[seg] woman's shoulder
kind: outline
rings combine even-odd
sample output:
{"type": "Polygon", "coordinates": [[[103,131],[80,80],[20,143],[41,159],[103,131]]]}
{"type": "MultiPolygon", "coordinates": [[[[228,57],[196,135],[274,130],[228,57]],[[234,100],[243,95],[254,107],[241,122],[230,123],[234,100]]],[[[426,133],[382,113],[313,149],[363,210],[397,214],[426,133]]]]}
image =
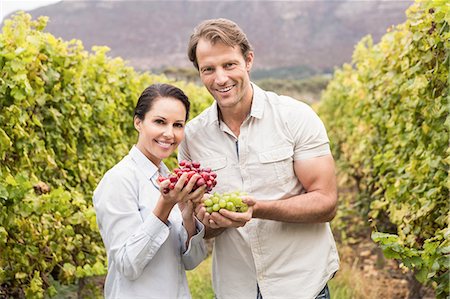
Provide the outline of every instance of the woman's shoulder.
{"type": "Polygon", "coordinates": [[[135,177],[136,166],[133,160],[127,155],[120,161],[107,171],[103,176],[102,181],[108,181],[108,183],[115,183],[120,184],[124,182],[127,182],[131,180],[135,177]]]}

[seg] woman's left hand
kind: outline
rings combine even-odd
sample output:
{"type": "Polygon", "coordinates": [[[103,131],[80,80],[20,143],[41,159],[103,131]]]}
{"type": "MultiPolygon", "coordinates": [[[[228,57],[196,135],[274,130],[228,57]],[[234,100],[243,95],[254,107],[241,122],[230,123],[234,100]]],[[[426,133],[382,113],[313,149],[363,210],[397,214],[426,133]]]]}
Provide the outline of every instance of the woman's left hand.
{"type": "Polygon", "coordinates": [[[187,194],[182,200],[178,202],[179,209],[181,210],[183,219],[185,220],[189,220],[193,219],[194,215],[194,203],[196,202],[200,202],[205,193],[206,189],[206,185],[204,185],[199,187],[195,190],[187,194]]]}

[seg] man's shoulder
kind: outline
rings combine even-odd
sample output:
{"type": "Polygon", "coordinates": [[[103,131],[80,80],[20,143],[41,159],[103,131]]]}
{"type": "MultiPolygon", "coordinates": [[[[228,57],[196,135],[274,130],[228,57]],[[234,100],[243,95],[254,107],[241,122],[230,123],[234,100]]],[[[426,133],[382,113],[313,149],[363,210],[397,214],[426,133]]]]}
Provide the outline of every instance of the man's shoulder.
{"type": "Polygon", "coordinates": [[[192,133],[197,131],[208,126],[210,122],[211,117],[210,114],[211,106],[209,106],[199,114],[192,119],[186,124],[186,128],[185,129],[186,133],[192,133]]]}
{"type": "Polygon", "coordinates": [[[293,114],[291,113],[297,114],[310,113],[314,111],[311,106],[305,102],[301,100],[296,99],[290,96],[280,95],[274,92],[270,91],[265,91],[266,98],[270,105],[275,106],[282,113],[293,114]]]}
{"type": "Polygon", "coordinates": [[[273,91],[268,90],[264,90],[259,87],[256,85],[254,85],[258,95],[263,95],[263,98],[271,104],[273,105],[277,105],[284,106],[289,108],[293,107],[294,108],[308,110],[312,108],[305,102],[299,99],[294,98],[290,96],[284,95],[279,94],[273,91]]]}

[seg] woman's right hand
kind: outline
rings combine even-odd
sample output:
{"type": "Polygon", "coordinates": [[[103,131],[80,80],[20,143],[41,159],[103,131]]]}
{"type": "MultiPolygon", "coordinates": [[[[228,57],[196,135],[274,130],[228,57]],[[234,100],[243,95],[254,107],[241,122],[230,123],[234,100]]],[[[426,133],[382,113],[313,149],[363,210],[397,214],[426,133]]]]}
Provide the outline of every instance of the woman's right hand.
{"type": "Polygon", "coordinates": [[[195,185],[197,179],[202,176],[195,174],[188,180],[188,173],[183,173],[179,178],[173,189],[169,189],[170,180],[165,180],[160,183],[161,197],[166,203],[174,205],[180,202],[185,201],[195,185]],[[161,190],[165,189],[170,191],[165,193],[161,190]]]}
{"type": "Polygon", "coordinates": [[[161,196],[154,210],[154,214],[160,219],[166,223],[171,210],[175,204],[180,203],[180,210],[184,211],[183,207],[187,206],[186,202],[192,198],[190,197],[195,197],[202,193],[202,190],[196,190],[191,194],[190,194],[193,189],[198,178],[200,178],[200,175],[196,174],[189,179],[187,173],[183,173],[178,180],[173,189],[169,189],[169,192],[165,193],[161,190],[167,189],[170,182],[168,179],[160,183],[161,196]]]}
{"type": "MultiPolygon", "coordinates": [[[[195,203],[200,202],[202,201],[202,197],[203,197],[206,191],[206,185],[202,185],[193,191],[189,192],[182,200],[178,202],[178,205],[182,213],[183,219],[184,221],[189,220],[193,220],[194,214],[194,207],[195,203]]],[[[196,176],[193,176],[189,182],[188,185],[193,179],[194,181],[194,186],[196,182],[197,181],[196,176]]],[[[198,175],[199,178],[201,176],[199,175],[198,175]]]]}

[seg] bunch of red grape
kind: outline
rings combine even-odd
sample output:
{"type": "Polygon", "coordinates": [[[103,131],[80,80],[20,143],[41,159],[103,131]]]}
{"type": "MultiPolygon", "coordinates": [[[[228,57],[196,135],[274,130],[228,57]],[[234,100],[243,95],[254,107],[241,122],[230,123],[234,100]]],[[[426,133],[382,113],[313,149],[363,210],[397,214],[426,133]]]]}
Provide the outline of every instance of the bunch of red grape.
{"type": "Polygon", "coordinates": [[[210,168],[201,168],[199,162],[194,161],[190,162],[190,161],[183,160],[179,162],[179,167],[174,169],[172,173],[167,177],[160,176],[158,179],[160,183],[166,180],[170,180],[169,186],[165,188],[161,191],[166,194],[172,189],[174,188],[179,179],[183,173],[188,173],[188,178],[185,182],[185,186],[194,174],[199,174],[201,177],[197,179],[197,180],[192,190],[192,192],[201,186],[206,185],[206,191],[210,192],[217,183],[216,179],[217,175],[216,173],[212,172],[210,168]]]}
{"type": "Polygon", "coordinates": [[[235,192],[231,192],[219,193],[215,192],[212,196],[204,200],[204,204],[208,213],[216,212],[220,210],[220,209],[224,209],[235,212],[246,212],[248,209],[248,205],[242,201],[242,197],[246,195],[246,193],[237,191],[235,192]]]}

